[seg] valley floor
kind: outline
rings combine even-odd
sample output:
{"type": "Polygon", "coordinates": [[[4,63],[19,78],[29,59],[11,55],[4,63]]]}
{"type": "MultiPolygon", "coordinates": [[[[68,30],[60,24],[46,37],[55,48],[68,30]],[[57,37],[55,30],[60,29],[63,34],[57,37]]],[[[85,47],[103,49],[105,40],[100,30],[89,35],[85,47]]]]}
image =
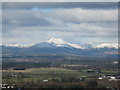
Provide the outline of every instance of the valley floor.
{"type": "Polygon", "coordinates": [[[118,88],[118,82],[120,81],[116,81],[119,79],[115,79],[118,72],[116,71],[103,71],[100,73],[92,72],[84,71],[86,70],[81,71],[77,70],[73,70],[62,68],[29,68],[31,69],[21,70],[15,70],[11,69],[7,70],[3,70],[3,84],[7,84],[11,86],[18,87],[23,88],[21,87],[28,88],[60,88],[58,87],[67,88],[71,87],[74,88],[86,88],[84,87],[93,88],[118,88]]]}

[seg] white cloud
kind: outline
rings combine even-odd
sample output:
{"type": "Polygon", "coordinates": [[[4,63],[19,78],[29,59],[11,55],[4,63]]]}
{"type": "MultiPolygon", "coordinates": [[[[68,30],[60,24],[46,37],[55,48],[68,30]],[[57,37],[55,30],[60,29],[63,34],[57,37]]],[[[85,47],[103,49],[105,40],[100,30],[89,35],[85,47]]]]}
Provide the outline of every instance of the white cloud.
{"type": "Polygon", "coordinates": [[[69,9],[55,9],[49,12],[36,11],[26,10],[4,10],[3,13],[3,40],[7,43],[15,43],[13,42],[25,44],[29,43],[32,44],[44,41],[52,37],[56,37],[68,40],[68,37],[70,42],[76,41],[79,42],[81,41],[86,42],[95,42],[93,43],[102,42],[117,42],[117,38],[118,28],[117,24],[118,14],[117,9],[86,9],[76,8],[73,8],[69,9]]]}
{"type": "Polygon", "coordinates": [[[117,16],[118,18],[118,13],[117,9],[114,9],[110,10],[112,9],[108,10],[110,9],[104,10],[100,9],[99,11],[99,9],[93,10],[89,9],[91,10],[87,9],[75,8],[73,9],[58,9],[51,13],[55,16],[53,17],[55,17],[61,20],[67,21],[70,22],[108,22],[117,21],[118,20],[117,16]]]}

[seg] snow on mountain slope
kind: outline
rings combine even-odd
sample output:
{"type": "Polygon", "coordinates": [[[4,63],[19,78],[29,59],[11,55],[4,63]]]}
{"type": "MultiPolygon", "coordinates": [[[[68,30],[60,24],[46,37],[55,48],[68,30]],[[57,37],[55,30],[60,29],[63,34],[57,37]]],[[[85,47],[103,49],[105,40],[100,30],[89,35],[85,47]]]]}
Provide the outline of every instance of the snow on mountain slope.
{"type": "Polygon", "coordinates": [[[46,48],[47,47],[51,48],[52,47],[56,47],[52,44],[47,42],[41,42],[43,43],[38,43],[32,46],[33,47],[46,48]]]}
{"type": "Polygon", "coordinates": [[[75,48],[84,49],[86,48],[81,46],[80,46],[76,44],[72,44],[68,43],[69,45],[75,48]]]}
{"type": "Polygon", "coordinates": [[[12,47],[20,47],[18,48],[30,47],[30,45],[26,45],[14,44],[1,44],[1,46],[12,47]]]}
{"type": "Polygon", "coordinates": [[[68,43],[62,40],[63,39],[56,38],[52,38],[47,41],[45,41],[49,43],[62,44],[66,44],[68,43]]]}
{"type": "Polygon", "coordinates": [[[0,46],[15,47],[23,48],[30,47],[35,47],[44,48],[48,47],[46,48],[60,47],[72,48],[81,49],[89,49],[92,48],[90,49],[94,48],[92,49],[97,48],[106,48],[104,47],[109,48],[113,48],[118,49],[118,44],[114,43],[109,44],[111,43],[105,43],[97,45],[96,46],[90,45],[86,43],[84,45],[82,42],[82,45],[69,43],[61,39],[57,38],[52,38],[44,42],[38,43],[34,45],[27,45],[13,44],[1,44],[0,46]]]}
{"type": "Polygon", "coordinates": [[[73,48],[84,49],[84,47],[82,47],[76,44],[72,44],[65,41],[61,39],[57,38],[52,38],[50,39],[45,42],[39,43],[34,45],[34,47],[45,48],[46,47],[50,48],[53,47],[51,48],[56,47],[64,47],[73,48]]]}
{"type": "Polygon", "coordinates": [[[98,48],[106,48],[104,47],[109,48],[114,48],[118,49],[118,44],[114,43],[111,44],[105,43],[101,44],[100,44],[95,47],[98,48]]]}
{"type": "Polygon", "coordinates": [[[74,44],[68,43],[62,40],[63,39],[56,38],[52,38],[47,41],[46,42],[54,44],[56,47],[68,47],[72,48],[73,47],[74,48],[83,49],[85,48],[76,44],[74,44]]]}

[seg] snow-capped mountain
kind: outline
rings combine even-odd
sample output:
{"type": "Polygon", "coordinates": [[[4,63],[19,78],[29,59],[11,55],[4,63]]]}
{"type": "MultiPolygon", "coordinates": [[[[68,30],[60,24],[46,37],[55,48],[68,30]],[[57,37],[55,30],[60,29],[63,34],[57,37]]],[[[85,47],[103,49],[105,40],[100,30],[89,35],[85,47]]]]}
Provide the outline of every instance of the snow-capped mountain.
{"type": "Polygon", "coordinates": [[[30,45],[26,45],[14,44],[1,44],[0,46],[13,47],[17,47],[21,48],[30,47],[30,45]]]}
{"type": "Polygon", "coordinates": [[[57,38],[52,38],[47,41],[42,43],[35,44],[34,46],[43,48],[44,47],[65,47],[72,48],[83,49],[96,48],[113,48],[118,49],[118,44],[116,43],[110,43],[112,44],[108,43],[105,43],[94,46],[91,45],[86,43],[84,45],[83,43],[80,45],[76,44],[72,44],[65,41],[61,39],[57,38]]]}
{"type": "Polygon", "coordinates": [[[96,48],[113,48],[118,49],[118,44],[114,43],[109,44],[107,43],[102,43],[104,44],[100,44],[95,47],[96,48]]]}
{"type": "Polygon", "coordinates": [[[34,45],[27,45],[13,44],[1,44],[0,46],[12,47],[25,48],[32,47],[47,48],[52,48],[57,47],[55,48],[60,47],[72,48],[81,49],[91,49],[89,48],[93,49],[100,48],[98,49],[103,48],[113,48],[118,49],[118,47],[119,47],[117,43],[105,43],[94,46],[86,43],[76,44],[70,43],[63,40],[59,38],[52,38],[44,42],[38,43],[34,45]]]}
{"type": "Polygon", "coordinates": [[[92,44],[92,46],[86,43],[76,44],[69,43],[61,39],[57,38],[52,38],[44,42],[35,44],[36,45],[27,45],[11,44],[4,44],[0,45],[2,46],[2,53],[5,54],[26,55],[63,55],[72,56],[70,55],[75,56],[96,57],[117,57],[118,53],[117,54],[118,50],[117,51],[118,47],[118,44],[115,43],[111,44],[100,44],[95,46],[95,45],[93,46],[92,44]],[[17,47],[19,48],[16,48],[17,47]]]}
{"type": "Polygon", "coordinates": [[[48,48],[53,47],[63,47],[74,48],[83,49],[85,48],[76,44],[72,44],[64,41],[64,40],[57,38],[52,38],[47,41],[42,43],[35,44],[34,47],[39,47],[41,48],[46,47],[50,47],[48,48]]]}

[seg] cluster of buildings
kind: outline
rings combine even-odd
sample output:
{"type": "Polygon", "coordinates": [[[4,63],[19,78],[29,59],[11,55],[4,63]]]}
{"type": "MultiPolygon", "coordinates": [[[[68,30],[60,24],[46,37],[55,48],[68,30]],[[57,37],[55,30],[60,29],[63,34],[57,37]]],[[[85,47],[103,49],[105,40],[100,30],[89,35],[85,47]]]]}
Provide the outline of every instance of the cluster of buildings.
{"type": "Polygon", "coordinates": [[[103,75],[98,78],[100,80],[104,79],[108,79],[110,81],[120,81],[120,75],[103,75]]]}
{"type": "Polygon", "coordinates": [[[17,86],[15,84],[11,85],[7,84],[0,84],[0,88],[4,88],[2,89],[7,88],[15,88],[17,86]]]}

